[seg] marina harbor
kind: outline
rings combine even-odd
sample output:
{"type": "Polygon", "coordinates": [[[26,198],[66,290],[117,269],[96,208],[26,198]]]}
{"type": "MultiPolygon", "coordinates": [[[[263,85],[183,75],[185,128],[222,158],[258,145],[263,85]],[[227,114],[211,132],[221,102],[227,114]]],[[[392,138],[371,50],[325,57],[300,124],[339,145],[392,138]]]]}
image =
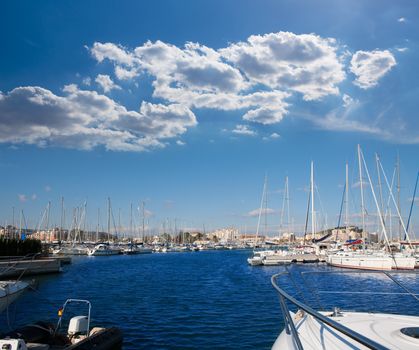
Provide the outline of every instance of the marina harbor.
{"type": "Polygon", "coordinates": [[[0,350],[419,350],[419,80],[419,2],[409,0],[292,0],[210,0],[154,1],[104,0],[15,0],[2,2],[0,20],[0,350]]]}

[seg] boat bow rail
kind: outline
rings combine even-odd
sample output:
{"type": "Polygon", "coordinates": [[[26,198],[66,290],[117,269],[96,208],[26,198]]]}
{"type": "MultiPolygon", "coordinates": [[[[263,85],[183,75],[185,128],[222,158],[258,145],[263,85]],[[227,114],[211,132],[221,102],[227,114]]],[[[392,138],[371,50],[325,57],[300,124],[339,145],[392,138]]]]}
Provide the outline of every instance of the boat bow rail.
{"type": "MultiPolygon", "coordinates": [[[[293,278],[289,270],[285,267],[285,271],[276,274],[271,277],[271,283],[279,295],[280,306],[283,314],[285,326],[284,330],[286,334],[292,336],[295,349],[302,350],[304,349],[299,333],[293,319],[293,316],[288,306],[289,303],[294,306],[299,310],[310,315],[321,324],[326,325],[345,335],[353,340],[357,343],[362,345],[369,349],[382,350],[388,349],[388,347],[384,346],[373,340],[351,329],[323,314],[306,304],[296,299],[279,286],[279,278],[285,276],[289,277],[298,291],[301,292],[293,278]]],[[[360,274],[380,274],[385,276],[405,291],[401,293],[385,293],[389,294],[410,296],[418,301],[418,294],[414,293],[391,275],[391,272],[379,271],[305,271],[300,273],[303,283],[308,282],[304,279],[304,275],[311,274],[349,274],[353,273],[360,274]]],[[[333,315],[336,316],[340,311],[336,306],[333,310],[333,315]]],[[[353,294],[357,294],[357,292],[341,292],[337,291],[332,293],[353,294]]],[[[316,298],[320,302],[319,296],[315,294],[316,298]]],[[[375,291],[374,293],[364,292],[371,294],[377,294],[375,291]]],[[[411,271],[402,273],[413,273],[411,271]]],[[[400,271],[394,273],[400,274],[400,271]]],[[[328,293],[327,291],[322,293],[328,293]]]]}

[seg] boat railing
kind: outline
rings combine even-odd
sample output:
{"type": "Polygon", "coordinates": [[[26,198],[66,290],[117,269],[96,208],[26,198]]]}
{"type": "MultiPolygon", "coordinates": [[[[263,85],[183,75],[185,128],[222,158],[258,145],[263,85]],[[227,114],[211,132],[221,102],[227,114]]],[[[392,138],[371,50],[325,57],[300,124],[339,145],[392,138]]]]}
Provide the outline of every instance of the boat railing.
{"type": "MultiPolygon", "coordinates": [[[[303,346],[289,308],[288,307],[288,303],[290,303],[302,311],[310,315],[323,324],[327,325],[354,340],[358,343],[370,349],[379,350],[384,350],[388,348],[358,333],[326,316],[304,303],[298,300],[289,294],[282,288],[279,285],[278,279],[283,276],[289,276],[292,282],[297,291],[302,292],[286,267],[284,272],[276,274],[271,277],[271,282],[273,286],[279,294],[280,307],[284,318],[285,328],[285,332],[293,338],[295,345],[298,350],[303,350],[303,346]]],[[[326,274],[365,273],[379,273],[386,276],[405,291],[402,293],[391,293],[389,294],[405,295],[409,295],[418,301],[418,295],[402,284],[393,277],[390,272],[378,271],[306,271],[301,273],[302,276],[312,273],[326,274]]],[[[338,315],[339,309],[335,308],[332,313],[338,315]]],[[[320,303],[319,296],[314,294],[320,303]]],[[[301,295],[304,301],[304,295],[301,293],[301,295]]],[[[306,283],[303,276],[303,282],[306,283]]]]}
{"type": "Polygon", "coordinates": [[[415,271],[405,270],[407,271],[399,270],[394,272],[373,270],[368,271],[366,270],[346,270],[342,271],[305,271],[299,272],[305,284],[316,298],[320,306],[321,306],[319,294],[323,294],[362,295],[382,295],[405,296],[411,296],[414,300],[419,302],[419,294],[414,292],[409,288],[395,278],[394,278],[393,274],[419,274],[415,271]],[[353,291],[355,290],[347,291],[318,291],[314,286],[310,285],[309,281],[304,277],[307,275],[314,275],[317,274],[321,274],[323,275],[328,274],[332,275],[337,274],[365,274],[369,275],[374,274],[385,276],[402,290],[405,292],[379,292],[375,290],[373,291],[353,291]]]}

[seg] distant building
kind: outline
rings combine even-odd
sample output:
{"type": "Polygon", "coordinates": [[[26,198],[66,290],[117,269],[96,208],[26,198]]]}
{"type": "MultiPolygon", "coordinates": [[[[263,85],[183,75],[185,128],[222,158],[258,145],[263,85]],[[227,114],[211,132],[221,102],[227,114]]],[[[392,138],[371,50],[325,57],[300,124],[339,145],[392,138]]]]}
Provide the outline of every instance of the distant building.
{"type": "Polygon", "coordinates": [[[223,229],[219,229],[212,232],[208,235],[212,238],[216,237],[218,241],[232,241],[237,239],[239,234],[238,231],[238,229],[234,228],[225,228],[223,229]]]}

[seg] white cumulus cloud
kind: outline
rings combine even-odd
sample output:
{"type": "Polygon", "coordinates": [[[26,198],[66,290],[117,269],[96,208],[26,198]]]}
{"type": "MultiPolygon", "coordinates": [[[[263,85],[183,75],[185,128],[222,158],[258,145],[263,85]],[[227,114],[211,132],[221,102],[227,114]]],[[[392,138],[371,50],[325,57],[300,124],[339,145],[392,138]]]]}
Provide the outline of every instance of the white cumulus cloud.
{"type": "Polygon", "coordinates": [[[96,77],[95,81],[103,90],[106,94],[107,93],[114,89],[121,89],[121,87],[113,82],[109,75],[106,75],[100,74],[96,77]]]}
{"type": "Polygon", "coordinates": [[[240,135],[254,136],[257,134],[256,131],[253,130],[248,127],[250,126],[244,125],[238,124],[240,125],[236,125],[235,129],[232,130],[232,133],[240,135]]]}
{"type": "Polygon", "coordinates": [[[188,128],[197,125],[196,117],[188,107],[177,104],[162,105],[143,102],[140,107],[139,111],[128,110],[123,106],[111,99],[94,91],[81,90],[75,85],[70,85],[63,88],[64,96],[59,96],[46,89],[39,87],[23,87],[15,88],[7,94],[0,94],[0,142],[16,144],[20,143],[33,144],[44,147],[51,145],[88,150],[98,146],[104,146],[107,150],[128,151],[143,151],[151,148],[165,147],[163,140],[176,137],[186,132],[188,128]]]}
{"type": "Polygon", "coordinates": [[[133,49],[128,49],[113,43],[96,43],[89,49],[92,55],[99,63],[106,59],[114,64],[116,77],[121,80],[133,80],[142,74],[149,74],[154,78],[153,87],[153,97],[163,99],[171,103],[178,103],[193,108],[208,108],[220,110],[234,110],[249,109],[243,115],[244,119],[264,124],[279,123],[288,112],[289,104],[285,101],[294,93],[301,93],[306,100],[317,100],[329,95],[339,94],[338,84],[345,79],[343,65],[338,54],[339,47],[334,39],[321,37],[313,34],[305,34],[299,35],[287,32],[281,32],[262,35],[252,35],[244,42],[233,43],[224,48],[214,49],[198,43],[186,43],[183,48],[160,41],[149,41],[133,49]]]}
{"type": "Polygon", "coordinates": [[[378,84],[378,80],[391,70],[396,64],[396,60],[391,52],[387,50],[379,51],[381,50],[376,50],[372,51],[357,51],[353,56],[351,60],[351,66],[350,68],[351,72],[355,74],[356,78],[354,84],[363,89],[367,89],[375,86],[378,84]]]}

